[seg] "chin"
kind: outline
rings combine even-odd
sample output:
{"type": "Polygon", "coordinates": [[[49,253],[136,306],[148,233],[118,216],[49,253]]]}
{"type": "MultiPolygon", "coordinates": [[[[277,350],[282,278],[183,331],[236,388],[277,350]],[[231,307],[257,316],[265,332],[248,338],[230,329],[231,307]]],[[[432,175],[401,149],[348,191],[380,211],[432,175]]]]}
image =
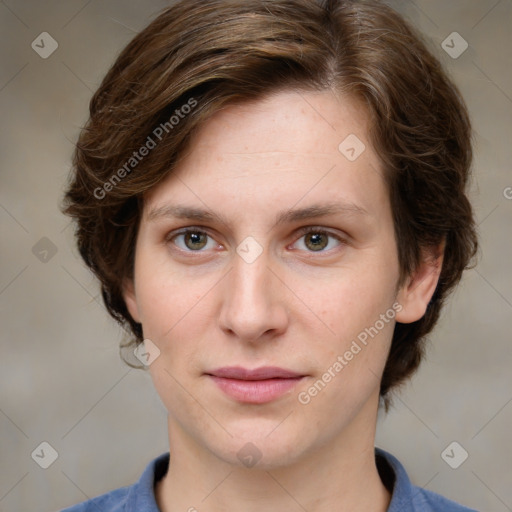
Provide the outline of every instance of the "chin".
{"type": "Polygon", "coordinates": [[[265,428],[248,428],[229,439],[228,443],[221,446],[210,446],[211,451],[218,457],[228,464],[241,468],[267,470],[271,470],[285,467],[299,460],[309,448],[309,444],[306,439],[302,438],[296,433],[283,428],[281,432],[277,433],[278,428],[272,432],[265,421],[265,428]]]}

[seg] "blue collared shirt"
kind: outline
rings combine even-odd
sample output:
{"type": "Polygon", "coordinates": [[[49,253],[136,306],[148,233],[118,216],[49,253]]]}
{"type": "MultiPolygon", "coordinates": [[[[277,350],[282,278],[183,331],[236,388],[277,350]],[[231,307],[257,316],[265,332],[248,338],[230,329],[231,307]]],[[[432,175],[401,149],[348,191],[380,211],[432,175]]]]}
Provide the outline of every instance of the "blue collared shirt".
{"type": "MultiPolygon", "coordinates": [[[[392,487],[392,498],[387,512],[477,512],[473,509],[469,509],[430,491],[412,485],[404,467],[395,457],[377,447],[375,450],[377,463],[381,477],[387,476],[382,480],[389,480],[392,487]]],[[[156,502],[154,491],[154,484],[166,474],[169,462],[169,452],[155,459],[147,466],[138,482],[133,485],[115,490],[61,511],[63,512],[160,512],[156,502]]]]}

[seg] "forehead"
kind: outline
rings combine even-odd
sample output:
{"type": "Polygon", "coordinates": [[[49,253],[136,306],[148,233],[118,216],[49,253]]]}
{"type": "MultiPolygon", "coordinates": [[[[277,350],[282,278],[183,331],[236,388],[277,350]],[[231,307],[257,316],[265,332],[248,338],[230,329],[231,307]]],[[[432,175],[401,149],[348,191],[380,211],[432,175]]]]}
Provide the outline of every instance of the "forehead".
{"type": "Polygon", "coordinates": [[[237,105],[229,105],[206,121],[194,135],[187,151],[167,178],[146,196],[146,213],[170,201],[187,198],[197,204],[212,205],[226,209],[238,207],[242,211],[258,207],[264,211],[301,202],[304,207],[309,201],[318,205],[320,201],[353,203],[370,212],[377,210],[376,205],[387,202],[380,161],[371,147],[368,137],[369,123],[366,111],[358,101],[329,92],[308,92],[284,91],[269,96],[263,99],[237,105]]]}

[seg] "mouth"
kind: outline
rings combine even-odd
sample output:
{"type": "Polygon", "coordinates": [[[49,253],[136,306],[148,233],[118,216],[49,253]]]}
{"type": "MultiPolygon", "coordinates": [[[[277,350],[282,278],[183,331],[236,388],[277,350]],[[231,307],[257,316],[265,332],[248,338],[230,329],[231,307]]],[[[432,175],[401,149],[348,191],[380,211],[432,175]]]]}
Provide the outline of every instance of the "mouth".
{"type": "Polygon", "coordinates": [[[219,368],[205,374],[227,395],[238,402],[254,404],[262,404],[275,400],[288,392],[296,386],[306,375],[282,368],[269,366],[252,369],[248,369],[241,367],[229,367],[219,368]]]}

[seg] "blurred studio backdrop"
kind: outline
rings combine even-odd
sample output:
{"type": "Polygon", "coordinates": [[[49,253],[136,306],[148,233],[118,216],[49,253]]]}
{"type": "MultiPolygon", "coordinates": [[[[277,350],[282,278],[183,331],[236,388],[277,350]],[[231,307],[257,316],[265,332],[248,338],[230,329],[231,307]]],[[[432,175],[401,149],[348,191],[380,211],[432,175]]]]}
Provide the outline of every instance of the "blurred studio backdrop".
{"type": "MultiPolygon", "coordinates": [[[[167,450],[166,412],[152,386],[148,372],[129,368],[119,359],[118,346],[123,334],[103,309],[98,286],[77,255],[69,222],[58,210],[68,173],[73,144],[87,115],[89,99],[121,48],[171,2],[160,0],[66,0],[4,0],[0,2],[0,137],[1,315],[0,404],[0,512],[51,512],[135,481],[151,459],[167,450]]],[[[512,351],[510,329],[512,314],[511,230],[512,220],[512,36],[512,0],[406,0],[389,2],[428,37],[431,45],[463,92],[475,126],[475,176],[471,193],[479,223],[482,247],[479,265],[468,273],[447,306],[442,319],[431,338],[427,358],[420,371],[395,399],[393,410],[379,418],[377,444],[402,460],[414,483],[484,512],[512,511],[512,351]]]]}

